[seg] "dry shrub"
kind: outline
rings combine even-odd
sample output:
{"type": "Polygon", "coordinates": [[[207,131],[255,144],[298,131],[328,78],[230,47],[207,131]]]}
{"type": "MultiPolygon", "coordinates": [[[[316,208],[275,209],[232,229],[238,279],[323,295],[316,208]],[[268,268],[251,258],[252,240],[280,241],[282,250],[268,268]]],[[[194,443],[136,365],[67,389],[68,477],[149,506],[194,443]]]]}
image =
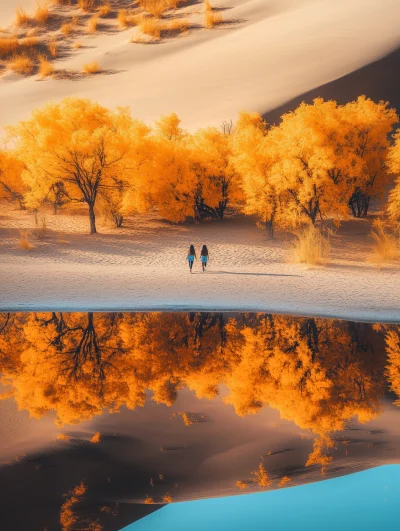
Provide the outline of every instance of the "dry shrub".
{"type": "Polygon", "coordinates": [[[212,11],[213,9],[210,2],[208,1],[210,0],[205,0],[204,4],[205,8],[205,11],[212,11]]]}
{"type": "Polygon", "coordinates": [[[132,35],[129,40],[130,43],[139,44],[148,44],[149,42],[149,40],[145,37],[141,35],[132,35]]]}
{"type": "Polygon", "coordinates": [[[216,13],[213,11],[206,11],[205,14],[205,26],[209,29],[211,29],[216,26],[222,23],[222,16],[220,13],[216,13]]]}
{"type": "Polygon", "coordinates": [[[83,73],[90,75],[97,74],[95,73],[100,73],[102,70],[101,66],[95,61],[93,61],[93,62],[85,64],[83,68],[83,73]]]}
{"type": "Polygon", "coordinates": [[[47,47],[51,56],[54,58],[57,56],[58,50],[58,46],[57,39],[56,37],[52,37],[47,44],[47,47]]]}
{"type": "Polygon", "coordinates": [[[309,226],[298,234],[295,242],[293,245],[293,261],[297,263],[303,263],[311,265],[325,265],[329,262],[330,248],[330,241],[328,237],[321,233],[321,231],[313,226],[309,226]]]}
{"type": "Polygon", "coordinates": [[[165,503],[172,503],[173,501],[173,499],[171,495],[167,494],[166,494],[162,497],[162,501],[165,503]]]}
{"type": "Polygon", "coordinates": [[[111,6],[109,3],[105,3],[98,8],[98,16],[103,17],[108,15],[111,11],[111,6]]]}
{"type": "Polygon", "coordinates": [[[40,41],[38,37],[34,36],[30,36],[26,37],[20,41],[20,46],[25,49],[29,49],[39,45],[40,41]]]}
{"type": "Polygon", "coordinates": [[[101,434],[100,432],[96,432],[92,437],[90,440],[91,443],[96,444],[100,442],[101,440],[101,434]]]}
{"type": "Polygon", "coordinates": [[[20,233],[19,248],[29,251],[33,249],[34,249],[34,247],[31,243],[30,244],[28,231],[24,230],[23,229],[20,233]]]}
{"type": "Polygon", "coordinates": [[[34,69],[35,65],[34,61],[25,53],[21,53],[13,56],[10,61],[9,64],[10,69],[17,73],[25,75],[31,74],[34,69]]]}
{"type": "Polygon", "coordinates": [[[136,26],[141,24],[144,19],[143,15],[131,14],[125,9],[123,9],[118,11],[118,16],[117,16],[119,24],[122,28],[126,28],[136,26]]]}
{"type": "Polygon", "coordinates": [[[75,27],[75,26],[72,21],[68,23],[63,23],[60,29],[62,34],[64,35],[68,35],[72,33],[75,27]]]}
{"type": "Polygon", "coordinates": [[[18,38],[14,36],[10,37],[0,37],[0,57],[4,57],[13,54],[17,51],[18,47],[18,38]]]}
{"type": "Polygon", "coordinates": [[[142,22],[140,23],[139,28],[141,32],[147,35],[149,35],[155,39],[159,39],[161,35],[161,25],[159,20],[152,18],[144,18],[142,22]]]}
{"type": "Polygon", "coordinates": [[[374,221],[371,235],[374,241],[373,250],[371,258],[372,262],[374,262],[377,267],[381,267],[385,263],[392,262],[400,259],[400,228],[399,224],[386,224],[381,220],[379,219],[374,221]]]}
{"type": "Polygon", "coordinates": [[[82,44],[78,41],[74,43],[73,46],[74,49],[78,49],[82,47],[82,44]]]}
{"type": "Polygon", "coordinates": [[[155,502],[155,500],[147,495],[144,501],[144,504],[154,504],[155,502]]]}
{"type": "Polygon", "coordinates": [[[40,24],[46,24],[49,18],[50,14],[48,6],[46,3],[40,2],[38,0],[34,17],[36,21],[40,24]]]}
{"type": "Polygon", "coordinates": [[[189,20],[187,18],[183,18],[181,19],[175,19],[167,21],[163,21],[161,25],[161,32],[162,34],[167,33],[183,33],[188,31],[190,26],[189,20]]]}
{"type": "Polygon", "coordinates": [[[90,34],[96,33],[96,32],[98,28],[98,17],[97,15],[90,18],[87,25],[87,29],[88,33],[92,33],[90,34]]]}
{"type": "Polygon", "coordinates": [[[54,73],[54,69],[52,65],[48,59],[45,55],[41,55],[38,57],[39,63],[39,73],[42,77],[46,77],[50,76],[54,73]]]}
{"type": "Polygon", "coordinates": [[[78,0],[78,7],[84,11],[89,12],[87,11],[91,11],[94,7],[96,3],[96,0],[78,0]]]}
{"type": "Polygon", "coordinates": [[[24,10],[21,6],[16,9],[15,18],[15,25],[18,27],[24,26],[28,24],[30,19],[25,10],[24,10]]]}
{"type": "Polygon", "coordinates": [[[140,5],[144,10],[152,15],[157,18],[158,18],[166,11],[171,8],[167,0],[139,0],[140,5]]]}

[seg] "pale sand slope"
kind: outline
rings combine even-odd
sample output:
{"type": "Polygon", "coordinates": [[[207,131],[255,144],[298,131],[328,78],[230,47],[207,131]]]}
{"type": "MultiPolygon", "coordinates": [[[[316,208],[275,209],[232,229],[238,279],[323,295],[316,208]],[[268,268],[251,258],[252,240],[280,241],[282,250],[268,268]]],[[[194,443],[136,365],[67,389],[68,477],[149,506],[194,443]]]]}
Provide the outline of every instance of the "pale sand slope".
{"type": "MultiPolygon", "coordinates": [[[[55,62],[57,68],[80,71],[84,63],[96,59],[111,75],[99,75],[88,79],[39,81],[36,76],[24,79],[7,71],[0,79],[1,123],[5,125],[26,117],[32,109],[50,100],[70,95],[94,98],[107,106],[130,105],[133,114],[146,120],[151,120],[174,111],[183,119],[183,125],[190,129],[208,124],[220,124],[222,120],[236,117],[238,112],[243,109],[265,112],[278,106],[296,96],[355,70],[385,55],[400,44],[400,3],[395,0],[252,0],[220,0],[213,5],[227,8],[222,12],[225,20],[235,22],[210,31],[203,27],[190,30],[190,35],[151,45],[128,44],[132,31],[105,31],[95,36],[78,36],[84,47],[55,62]]],[[[194,24],[203,24],[202,3],[192,2],[182,10],[194,24]]],[[[19,4],[19,0],[1,0],[0,14],[8,22],[10,7],[19,4]]]]}
{"type": "Polygon", "coordinates": [[[0,218],[0,310],[7,310],[228,310],[253,310],[377,321],[400,321],[400,268],[392,266],[379,270],[367,260],[371,253],[370,220],[350,221],[343,225],[338,236],[333,239],[332,262],[328,267],[307,268],[289,261],[288,243],[282,235],[274,242],[269,242],[251,219],[233,218],[220,223],[208,222],[198,225],[173,225],[150,218],[126,219],[126,228],[118,230],[99,226],[100,234],[93,236],[76,232],[87,230],[87,218],[82,216],[47,214],[47,224],[50,231],[45,241],[31,240],[36,248],[30,251],[19,249],[19,229],[34,227],[33,215],[4,208],[0,218]],[[210,269],[203,275],[199,261],[195,265],[195,273],[190,275],[185,259],[189,243],[195,244],[198,251],[204,242],[210,247],[210,269]]]}

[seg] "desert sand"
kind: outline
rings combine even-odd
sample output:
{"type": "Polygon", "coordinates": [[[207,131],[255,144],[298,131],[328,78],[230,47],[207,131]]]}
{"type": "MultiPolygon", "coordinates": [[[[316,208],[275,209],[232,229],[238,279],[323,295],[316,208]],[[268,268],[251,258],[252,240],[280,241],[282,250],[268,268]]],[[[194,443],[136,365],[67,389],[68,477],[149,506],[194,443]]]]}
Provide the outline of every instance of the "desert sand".
{"type": "Polygon", "coordinates": [[[351,220],[343,223],[337,235],[332,238],[331,262],[327,266],[309,267],[291,262],[290,247],[292,236],[280,233],[274,241],[268,241],[252,219],[234,216],[221,222],[204,222],[198,225],[174,225],[150,215],[126,218],[125,228],[115,229],[99,220],[99,235],[88,236],[88,219],[84,208],[73,215],[67,211],[54,215],[48,211],[45,215],[47,229],[44,239],[35,238],[35,215],[3,203],[0,215],[0,310],[27,311],[55,310],[72,311],[165,310],[260,311],[372,321],[400,321],[400,303],[397,287],[400,281],[400,269],[397,264],[387,264],[380,270],[370,260],[373,242],[370,236],[371,220],[351,220]],[[190,274],[186,260],[187,248],[192,242],[200,252],[200,245],[207,243],[210,253],[210,261],[207,273],[202,273],[199,260],[195,263],[194,272],[190,274]],[[28,230],[33,250],[20,249],[20,232],[28,230]]]}
{"type": "MultiPolygon", "coordinates": [[[[212,5],[222,10],[224,24],[211,30],[204,28],[203,2],[189,2],[179,9],[179,16],[187,16],[192,26],[188,34],[147,45],[128,42],[137,29],[119,30],[114,14],[102,20],[97,35],[87,35],[83,23],[72,37],[64,37],[62,54],[54,61],[54,68],[74,73],[68,78],[40,80],[38,76],[23,77],[3,68],[0,76],[1,126],[7,125],[27,117],[32,109],[49,101],[69,95],[93,98],[107,106],[129,105],[134,115],[147,121],[172,112],[178,113],[187,129],[208,125],[219,125],[222,120],[235,119],[241,109],[265,113],[306,92],[344,76],[387,55],[400,45],[400,3],[396,0],[336,0],[219,0],[212,5]],[[79,74],[84,64],[94,60],[98,61],[106,73],[87,78],[79,74]],[[72,43],[79,40],[83,47],[74,51],[72,43]]],[[[49,30],[42,30],[40,36],[44,41],[51,33],[63,38],[59,31],[62,21],[69,20],[74,12],[66,7],[54,11],[53,23],[49,23],[49,30]]],[[[1,25],[12,31],[13,12],[21,0],[2,0],[0,8],[1,25]]],[[[28,12],[34,9],[34,1],[24,0],[23,4],[28,12]]],[[[120,7],[127,2],[114,0],[113,6],[120,7]]],[[[337,96],[340,100],[347,93],[345,88],[337,96]]],[[[368,94],[368,85],[362,91],[368,94]]]]}

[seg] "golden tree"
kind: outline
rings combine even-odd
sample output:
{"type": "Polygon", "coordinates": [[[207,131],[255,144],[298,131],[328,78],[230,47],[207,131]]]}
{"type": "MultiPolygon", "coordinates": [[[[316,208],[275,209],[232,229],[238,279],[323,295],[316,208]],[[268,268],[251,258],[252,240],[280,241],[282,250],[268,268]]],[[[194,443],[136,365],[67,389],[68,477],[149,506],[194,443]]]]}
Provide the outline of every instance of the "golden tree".
{"type": "Polygon", "coordinates": [[[36,206],[44,200],[56,183],[63,183],[65,196],[72,201],[84,202],[89,206],[90,234],[96,233],[95,207],[99,194],[103,191],[112,189],[116,186],[115,179],[122,180],[129,174],[129,157],[131,153],[131,137],[135,133],[132,120],[127,110],[123,109],[113,112],[87,99],[66,98],[58,103],[49,103],[42,108],[34,111],[30,119],[19,123],[12,131],[16,138],[18,156],[24,164],[23,180],[28,187],[27,202],[30,206],[36,206]]]}
{"type": "Polygon", "coordinates": [[[232,161],[231,145],[233,136],[227,133],[221,132],[215,128],[199,129],[191,138],[191,157],[192,167],[197,179],[197,185],[195,197],[195,216],[199,220],[205,215],[222,221],[228,202],[237,199],[239,194],[238,179],[232,161]]]}
{"type": "MultiPolygon", "coordinates": [[[[394,174],[400,175],[400,129],[398,129],[394,136],[394,143],[391,147],[389,151],[387,163],[388,169],[394,174]]],[[[400,220],[400,178],[397,177],[395,184],[389,195],[388,212],[390,216],[393,220],[400,220]]]]}
{"type": "Polygon", "coordinates": [[[381,102],[377,103],[361,95],[357,100],[344,105],[340,110],[340,139],[337,144],[336,151],[338,162],[338,171],[345,175],[348,182],[352,187],[349,203],[352,212],[355,217],[363,217],[367,215],[371,198],[381,198],[388,183],[389,177],[386,162],[392,128],[398,119],[395,109],[388,107],[389,103],[381,102]]]}
{"type": "Polygon", "coordinates": [[[233,140],[233,163],[241,178],[241,185],[244,196],[244,213],[257,216],[259,223],[266,231],[269,238],[273,238],[275,225],[284,225],[285,218],[280,207],[280,199],[276,190],[271,181],[271,169],[276,159],[277,150],[270,149],[271,144],[267,135],[267,125],[258,113],[249,113],[241,112],[236,123],[233,140]]]}
{"type": "Polygon", "coordinates": [[[24,199],[25,187],[22,179],[23,165],[16,157],[14,153],[9,151],[0,151],[0,199],[4,198],[9,201],[17,201],[21,209],[24,209],[24,199]]]}

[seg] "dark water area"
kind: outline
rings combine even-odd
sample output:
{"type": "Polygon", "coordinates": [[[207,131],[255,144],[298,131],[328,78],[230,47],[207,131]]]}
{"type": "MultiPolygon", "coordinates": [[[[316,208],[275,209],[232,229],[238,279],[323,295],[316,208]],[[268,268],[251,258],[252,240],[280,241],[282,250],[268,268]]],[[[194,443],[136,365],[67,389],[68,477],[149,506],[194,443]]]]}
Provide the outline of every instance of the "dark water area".
{"type": "Polygon", "coordinates": [[[222,497],[287,488],[342,476],[381,465],[400,463],[400,325],[367,323],[253,313],[1,313],[0,322],[0,529],[10,531],[71,531],[75,530],[116,531],[172,502],[222,497]]]}

